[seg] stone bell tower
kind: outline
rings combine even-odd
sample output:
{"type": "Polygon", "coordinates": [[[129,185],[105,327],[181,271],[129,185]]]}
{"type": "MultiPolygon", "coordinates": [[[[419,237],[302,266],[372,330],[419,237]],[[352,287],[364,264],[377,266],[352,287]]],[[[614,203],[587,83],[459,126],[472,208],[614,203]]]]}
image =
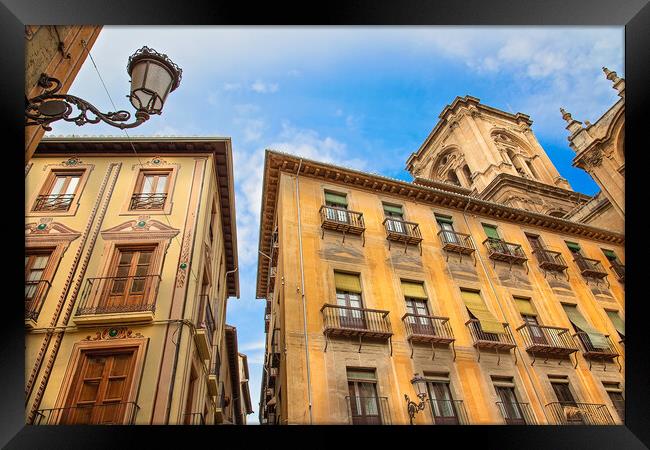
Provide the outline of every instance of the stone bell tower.
{"type": "Polygon", "coordinates": [[[440,113],[440,119],[421,147],[408,158],[406,168],[415,178],[414,182],[463,193],[487,200],[530,211],[561,217],[579,205],[588,201],[590,197],[573,191],[567,180],[561,176],[537,140],[530,127],[533,123],[527,115],[520,113],[512,114],[480,103],[478,98],[467,96],[457,98],[440,113]]]}

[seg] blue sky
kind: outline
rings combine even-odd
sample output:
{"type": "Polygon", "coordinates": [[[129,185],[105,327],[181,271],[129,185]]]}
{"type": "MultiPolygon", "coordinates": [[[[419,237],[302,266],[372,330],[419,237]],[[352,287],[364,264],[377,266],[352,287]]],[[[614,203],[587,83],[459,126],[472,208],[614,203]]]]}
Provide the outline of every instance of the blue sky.
{"type": "MultiPolygon", "coordinates": [[[[227,321],[238,329],[240,351],[248,354],[254,412],[248,421],[256,423],[264,346],[264,301],[255,299],[256,264],[264,148],[270,148],[410,181],[410,175],[403,170],[407,156],[418,148],[434,126],[442,109],[457,96],[471,95],[496,108],[531,115],[535,134],[560,172],[576,190],[593,196],[599,189],[587,174],[570,166],[573,155],[559,108],[564,107],[578,120],[595,122],[618,98],[601,71],[603,65],[624,77],[624,28],[607,27],[227,27],[146,27],[106,26],[90,51],[117,109],[132,109],[126,98],[130,83],[125,67],[129,56],[144,44],[166,54],[184,70],[180,87],[169,96],[162,115],[131,131],[129,135],[231,136],[234,155],[241,298],[229,300],[227,321]]],[[[90,59],[86,60],[69,92],[92,102],[102,111],[114,110],[90,59]]],[[[58,122],[48,135],[124,135],[120,130],[104,125],[77,125],[58,122]]]]}

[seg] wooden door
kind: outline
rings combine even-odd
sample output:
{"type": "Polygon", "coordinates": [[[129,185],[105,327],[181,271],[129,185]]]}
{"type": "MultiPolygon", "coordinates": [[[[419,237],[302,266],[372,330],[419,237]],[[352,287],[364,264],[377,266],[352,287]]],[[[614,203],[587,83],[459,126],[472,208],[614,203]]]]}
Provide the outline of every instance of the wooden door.
{"type": "Polygon", "coordinates": [[[103,352],[84,352],[81,357],[78,369],[69,392],[68,400],[61,416],[60,424],[124,424],[125,420],[131,421],[135,413],[135,404],[127,403],[132,382],[135,359],[135,350],[114,353],[103,352]]]}
{"type": "Polygon", "coordinates": [[[442,235],[445,243],[458,244],[459,242],[458,236],[455,233],[452,223],[446,222],[439,222],[440,227],[443,231],[442,235]]]}
{"type": "Polygon", "coordinates": [[[45,288],[43,280],[43,275],[45,271],[51,255],[52,250],[39,250],[35,251],[29,251],[25,256],[25,312],[35,311],[38,307],[37,303],[41,294],[45,288]]]}
{"type": "Polygon", "coordinates": [[[414,315],[408,317],[413,334],[427,335],[430,336],[436,335],[435,328],[429,316],[427,301],[423,299],[407,298],[406,303],[407,313],[414,315]]]}
{"type": "Polygon", "coordinates": [[[542,328],[540,328],[538,321],[536,316],[522,314],[522,317],[528,328],[531,340],[534,344],[543,345],[548,345],[548,342],[542,328]]]}
{"type": "Polygon", "coordinates": [[[565,416],[566,422],[573,424],[583,424],[584,422],[582,415],[577,406],[577,404],[569,388],[569,383],[550,383],[558,400],[562,406],[565,416]]]}
{"type": "Polygon", "coordinates": [[[496,391],[502,403],[504,412],[504,417],[507,424],[525,424],[525,420],[515,394],[513,387],[501,386],[496,386],[496,391]]]}
{"type": "Polygon", "coordinates": [[[458,417],[455,405],[450,390],[449,383],[445,382],[428,382],[427,384],[434,423],[437,424],[458,424],[458,417]]]}
{"type": "Polygon", "coordinates": [[[402,234],[406,234],[405,225],[403,221],[403,214],[391,211],[384,210],[385,216],[388,219],[386,223],[387,227],[389,231],[398,233],[402,234]]]}
{"type": "Polygon", "coordinates": [[[381,418],[379,400],[377,394],[376,384],[371,382],[352,381],[348,381],[348,385],[350,398],[350,405],[353,424],[372,425],[380,425],[382,422],[381,418]]]}
{"type": "Polygon", "coordinates": [[[526,236],[532,248],[534,253],[537,257],[540,262],[553,262],[549,255],[544,251],[544,247],[539,236],[529,235],[527,234],[526,236]]]}
{"type": "Polygon", "coordinates": [[[152,278],[148,276],[154,248],[142,248],[140,249],[117,249],[111,278],[108,280],[105,298],[101,309],[110,312],[137,311],[147,302],[148,287],[152,284],[152,278]]]}
{"type": "Polygon", "coordinates": [[[346,328],[366,329],[366,322],[363,309],[362,309],[361,294],[357,293],[342,291],[337,291],[337,304],[348,308],[339,308],[339,322],[341,327],[346,328]]]}

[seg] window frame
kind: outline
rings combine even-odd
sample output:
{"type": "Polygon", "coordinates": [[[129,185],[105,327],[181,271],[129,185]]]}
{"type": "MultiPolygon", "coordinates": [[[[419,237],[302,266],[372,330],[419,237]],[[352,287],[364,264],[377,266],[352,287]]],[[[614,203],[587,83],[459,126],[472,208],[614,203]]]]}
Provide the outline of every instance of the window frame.
{"type": "MultiPolygon", "coordinates": [[[[125,195],[124,202],[119,215],[124,216],[135,216],[146,215],[150,216],[163,215],[167,215],[172,214],[174,194],[178,173],[180,169],[180,165],[175,163],[174,164],[163,162],[156,164],[149,162],[142,164],[136,164],[132,166],[133,173],[129,188],[125,195]],[[168,172],[168,179],[165,192],[166,196],[162,209],[131,209],[131,203],[133,195],[137,194],[142,185],[146,172],[168,172]]],[[[159,158],[152,158],[153,161],[159,158]]]]}
{"type": "MultiPolygon", "coordinates": [[[[80,205],[80,201],[86,186],[88,178],[94,167],[93,165],[83,164],[78,164],[72,167],[64,165],[47,165],[42,169],[47,172],[39,188],[34,190],[29,198],[26,209],[26,217],[41,217],[46,216],[50,217],[71,216],[76,215],[80,205]],[[66,210],[53,210],[35,209],[36,203],[39,196],[44,195],[49,195],[58,175],[63,173],[76,174],[80,174],[79,179],[69,206],[66,210]]],[[[29,193],[29,187],[27,187],[29,193]]]]}

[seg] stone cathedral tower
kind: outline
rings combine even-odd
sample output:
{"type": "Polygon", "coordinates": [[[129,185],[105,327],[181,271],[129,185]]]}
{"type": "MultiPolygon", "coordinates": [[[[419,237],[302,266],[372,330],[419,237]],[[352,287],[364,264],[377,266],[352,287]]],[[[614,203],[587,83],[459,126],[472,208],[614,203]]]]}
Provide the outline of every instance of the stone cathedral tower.
{"type": "Polygon", "coordinates": [[[438,187],[529,211],[563,217],[570,211],[587,202],[591,198],[573,190],[567,181],[559,173],[537,140],[530,127],[532,123],[528,115],[520,113],[512,114],[480,103],[478,98],[467,96],[458,97],[441,112],[439,121],[420,148],[408,158],[406,168],[414,177],[416,183],[438,187]]]}

